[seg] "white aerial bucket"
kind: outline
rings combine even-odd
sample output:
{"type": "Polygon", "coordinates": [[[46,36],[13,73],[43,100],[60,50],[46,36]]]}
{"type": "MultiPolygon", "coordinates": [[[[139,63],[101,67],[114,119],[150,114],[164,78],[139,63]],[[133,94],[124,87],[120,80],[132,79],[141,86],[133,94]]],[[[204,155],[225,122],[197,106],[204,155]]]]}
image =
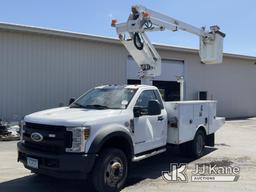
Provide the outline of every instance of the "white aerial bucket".
{"type": "Polygon", "coordinates": [[[201,37],[200,40],[200,49],[199,54],[202,62],[206,64],[218,64],[222,63],[223,59],[223,39],[225,36],[225,34],[219,31],[216,31],[214,34],[213,38],[207,38],[201,37]]]}

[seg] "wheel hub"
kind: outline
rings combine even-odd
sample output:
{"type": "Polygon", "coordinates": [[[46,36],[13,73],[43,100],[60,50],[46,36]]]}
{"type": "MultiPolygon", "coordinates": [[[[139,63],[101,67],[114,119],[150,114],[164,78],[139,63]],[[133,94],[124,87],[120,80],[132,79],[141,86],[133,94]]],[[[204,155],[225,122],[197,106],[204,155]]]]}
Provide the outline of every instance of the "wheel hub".
{"type": "Polygon", "coordinates": [[[120,159],[112,159],[114,160],[110,161],[105,172],[105,180],[106,184],[112,187],[115,187],[118,183],[123,177],[123,167],[122,163],[120,159]]]}

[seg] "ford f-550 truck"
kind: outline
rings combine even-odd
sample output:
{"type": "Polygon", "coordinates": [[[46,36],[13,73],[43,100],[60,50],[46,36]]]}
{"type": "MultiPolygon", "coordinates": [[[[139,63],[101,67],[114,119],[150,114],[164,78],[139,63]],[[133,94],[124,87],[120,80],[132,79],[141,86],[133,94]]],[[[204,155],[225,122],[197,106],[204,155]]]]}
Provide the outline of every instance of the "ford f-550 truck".
{"type": "Polygon", "coordinates": [[[226,35],[219,31],[219,26],[212,26],[208,32],[203,28],[198,28],[146,8],[142,6],[133,6],[127,22],[118,24],[116,19],[112,21],[112,26],[116,28],[119,38],[135,61],[140,69],[139,76],[143,85],[126,85],[122,86],[112,85],[101,86],[90,90],[76,100],[71,102],[69,106],[42,111],[25,116],[21,132],[21,140],[18,144],[18,161],[22,162],[26,168],[35,173],[68,178],[85,178],[89,176],[97,190],[102,192],[117,191],[124,186],[127,176],[130,163],[142,160],[166,151],[169,144],[179,146],[184,153],[199,157],[203,155],[205,145],[214,146],[214,133],[224,124],[224,118],[216,117],[216,101],[193,101],[163,102],[159,90],[152,85],[152,79],[161,74],[161,57],[149,40],[144,32],[163,31],[167,29],[172,31],[183,30],[198,35],[200,39],[200,57],[202,62],[206,64],[214,64],[222,62],[223,39],[226,35]]]}
{"type": "Polygon", "coordinates": [[[38,112],[25,116],[21,132],[21,140],[18,144],[18,161],[22,162],[26,168],[36,173],[58,177],[84,179],[90,176],[95,187],[99,191],[113,191],[121,189],[124,185],[128,172],[130,162],[135,162],[166,151],[168,144],[180,145],[184,152],[200,158],[203,154],[205,145],[214,146],[214,134],[221,126],[224,122],[224,118],[216,117],[216,101],[189,101],[163,102],[158,89],[154,86],[142,85],[126,85],[122,86],[112,85],[107,85],[91,89],[68,106],[38,112]]]}

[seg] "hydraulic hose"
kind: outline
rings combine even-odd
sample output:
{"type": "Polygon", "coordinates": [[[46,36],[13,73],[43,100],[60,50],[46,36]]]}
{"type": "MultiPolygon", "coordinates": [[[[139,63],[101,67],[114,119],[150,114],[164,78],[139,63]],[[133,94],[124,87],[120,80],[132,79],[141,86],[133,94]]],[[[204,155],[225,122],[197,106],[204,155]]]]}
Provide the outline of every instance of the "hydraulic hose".
{"type": "Polygon", "coordinates": [[[139,34],[140,33],[134,33],[134,35],[133,39],[134,45],[138,50],[142,50],[144,46],[144,44],[139,34]]]}

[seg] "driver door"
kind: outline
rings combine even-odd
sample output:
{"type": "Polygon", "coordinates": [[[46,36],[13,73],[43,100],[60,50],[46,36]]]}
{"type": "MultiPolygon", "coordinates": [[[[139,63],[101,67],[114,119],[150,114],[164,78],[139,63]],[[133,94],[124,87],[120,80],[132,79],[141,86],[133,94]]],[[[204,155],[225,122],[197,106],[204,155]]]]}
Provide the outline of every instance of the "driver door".
{"type": "Polygon", "coordinates": [[[159,99],[156,94],[154,90],[146,90],[141,93],[141,94],[136,102],[135,107],[140,107],[141,109],[141,114],[139,117],[135,117],[134,119],[134,123],[135,153],[136,154],[143,152],[163,146],[165,142],[164,138],[166,134],[164,132],[166,117],[166,113],[162,105],[162,101],[160,104],[162,107],[161,114],[157,115],[148,115],[148,102],[151,100],[157,100],[159,99]]]}

